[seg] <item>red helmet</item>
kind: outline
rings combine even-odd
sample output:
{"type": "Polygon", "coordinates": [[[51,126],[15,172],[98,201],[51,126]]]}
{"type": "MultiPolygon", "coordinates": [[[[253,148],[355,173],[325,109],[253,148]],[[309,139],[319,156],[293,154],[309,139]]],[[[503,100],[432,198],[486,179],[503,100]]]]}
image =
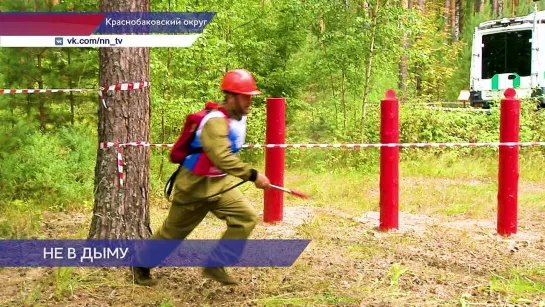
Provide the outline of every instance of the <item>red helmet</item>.
{"type": "Polygon", "coordinates": [[[224,76],[221,85],[221,90],[239,94],[250,95],[258,95],[262,93],[257,89],[255,81],[251,73],[244,69],[234,69],[227,72],[224,76]]]}

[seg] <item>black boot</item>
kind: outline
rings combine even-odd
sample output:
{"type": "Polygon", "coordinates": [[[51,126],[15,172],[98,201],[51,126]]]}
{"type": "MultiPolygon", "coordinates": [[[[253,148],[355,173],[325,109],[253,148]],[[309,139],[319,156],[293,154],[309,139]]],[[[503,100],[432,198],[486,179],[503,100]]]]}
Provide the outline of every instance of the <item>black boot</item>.
{"type": "Polygon", "coordinates": [[[158,283],[157,280],[152,279],[150,273],[150,268],[140,267],[131,267],[131,271],[133,275],[134,280],[136,284],[146,286],[154,286],[158,283]]]}
{"type": "Polygon", "coordinates": [[[232,277],[227,273],[223,267],[206,267],[203,271],[203,275],[208,278],[210,278],[219,282],[223,284],[224,285],[237,285],[239,281],[232,277]]]}

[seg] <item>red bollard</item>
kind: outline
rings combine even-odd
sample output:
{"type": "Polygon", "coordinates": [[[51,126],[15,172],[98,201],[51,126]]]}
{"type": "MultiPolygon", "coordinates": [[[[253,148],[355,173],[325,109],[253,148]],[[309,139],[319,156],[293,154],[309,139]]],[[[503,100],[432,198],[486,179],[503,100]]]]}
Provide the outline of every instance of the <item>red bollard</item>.
{"type": "MultiPolygon", "coordinates": [[[[285,144],[285,116],[286,110],[285,106],[286,102],[285,98],[267,98],[266,103],[266,144],[285,144]]],[[[277,148],[266,148],[265,174],[273,184],[284,187],[285,148],[275,147],[277,148]]],[[[283,201],[284,193],[279,190],[270,188],[264,192],[264,222],[271,223],[282,221],[283,217],[283,201]]]]}
{"type": "MultiPolygon", "coordinates": [[[[515,146],[500,146],[499,151],[498,191],[497,231],[499,235],[508,236],[517,232],[517,217],[518,187],[519,171],[518,158],[519,148],[516,144],[515,146]]],[[[516,92],[512,87],[504,91],[505,98],[501,100],[500,119],[500,142],[519,142],[520,106],[520,100],[515,98],[516,92]]]]}
{"type": "MultiPolygon", "coordinates": [[[[398,229],[399,191],[399,147],[381,147],[380,154],[380,221],[379,230],[383,231],[393,229],[398,229]]],[[[386,98],[381,101],[381,128],[380,132],[381,138],[381,143],[399,143],[399,106],[395,91],[390,89],[385,94],[386,98]]]]}

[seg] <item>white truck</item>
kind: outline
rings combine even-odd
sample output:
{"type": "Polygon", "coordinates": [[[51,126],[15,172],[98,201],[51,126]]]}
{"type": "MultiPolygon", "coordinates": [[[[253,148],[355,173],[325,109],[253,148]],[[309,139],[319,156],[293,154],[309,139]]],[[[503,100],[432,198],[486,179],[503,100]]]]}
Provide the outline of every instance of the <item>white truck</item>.
{"type": "MultiPolygon", "coordinates": [[[[511,87],[517,91],[517,98],[540,97],[545,91],[545,11],[537,11],[536,8],[532,14],[522,17],[505,18],[483,22],[476,27],[473,37],[470,78],[469,102],[472,107],[478,107],[489,108],[492,102],[503,97],[504,90],[511,87]]],[[[545,99],[539,98],[540,105],[545,107],[545,99]]]]}

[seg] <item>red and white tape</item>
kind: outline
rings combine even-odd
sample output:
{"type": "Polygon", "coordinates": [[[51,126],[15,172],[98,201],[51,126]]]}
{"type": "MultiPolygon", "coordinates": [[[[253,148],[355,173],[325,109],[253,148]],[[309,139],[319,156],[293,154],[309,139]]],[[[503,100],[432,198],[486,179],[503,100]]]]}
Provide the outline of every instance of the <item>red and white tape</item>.
{"type": "Polygon", "coordinates": [[[151,82],[145,81],[137,82],[119,83],[107,86],[108,87],[101,87],[97,90],[98,89],[0,89],[0,94],[24,94],[47,93],[55,93],[78,92],[97,92],[101,100],[104,107],[106,107],[105,101],[103,97],[103,91],[126,91],[138,89],[142,89],[151,86],[151,82]]]}
{"type": "Polygon", "coordinates": [[[123,147],[117,147],[117,161],[119,178],[120,186],[123,187],[124,183],[124,179],[123,166],[124,168],[122,153],[123,155],[123,147]]]}
{"type": "MultiPolygon", "coordinates": [[[[249,144],[243,145],[243,148],[326,148],[375,148],[388,147],[393,148],[397,147],[404,148],[422,148],[445,147],[491,147],[506,146],[510,147],[515,146],[520,146],[524,147],[531,146],[545,146],[545,142],[477,142],[475,143],[386,143],[364,144],[249,144]]],[[[98,148],[103,149],[113,147],[173,147],[174,144],[156,144],[144,142],[129,142],[125,143],[101,142],[98,148]]]]}
{"type": "Polygon", "coordinates": [[[140,89],[151,86],[151,82],[145,81],[141,81],[143,82],[120,83],[115,84],[107,87],[101,87],[100,90],[103,91],[125,91],[129,90],[140,89]]]}
{"type": "Polygon", "coordinates": [[[23,94],[44,93],[55,93],[74,92],[89,92],[96,91],[96,89],[0,89],[0,94],[23,94]]]}
{"type": "Polygon", "coordinates": [[[433,110],[451,111],[455,111],[466,112],[464,111],[471,112],[486,112],[490,113],[492,111],[489,109],[481,109],[462,107],[458,108],[440,107],[427,107],[428,109],[433,110]]]}
{"type": "Polygon", "coordinates": [[[173,147],[174,144],[152,144],[145,142],[138,141],[138,142],[119,143],[115,142],[101,142],[99,143],[99,147],[100,149],[104,149],[114,147],[173,147]]]}
{"type": "MultiPolygon", "coordinates": [[[[364,144],[251,144],[243,145],[243,148],[322,148],[379,148],[383,147],[392,148],[415,148],[468,147],[493,147],[504,146],[511,147],[520,146],[524,147],[533,146],[545,146],[545,142],[479,142],[475,143],[386,143],[364,144]]],[[[118,142],[99,142],[99,149],[117,148],[118,171],[120,181],[120,185],[122,188],[124,182],[122,148],[125,147],[172,147],[174,144],[156,144],[138,141],[139,142],[116,143],[118,142]]]]}
{"type": "Polygon", "coordinates": [[[151,82],[145,81],[140,82],[120,83],[119,83],[105,87],[100,87],[100,89],[98,92],[99,95],[101,100],[104,107],[107,108],[103,94],[104,91],[126,91],[138,89],[142,89],[151,86],[151,82]]]}
{"type": "Polygon", "coordinates": [[[245,148],[378,148],[385,147],[394,148],[398,147],[403,148],[421,148],[444,147],[489,147],[506,146],[510,147],[515,146],[545,146],[545,142],[503,142],[505,143],[497,142],[480,142],[476,143],[387,143],[365,144],[252,144],[242,146],[245,148]]]}

